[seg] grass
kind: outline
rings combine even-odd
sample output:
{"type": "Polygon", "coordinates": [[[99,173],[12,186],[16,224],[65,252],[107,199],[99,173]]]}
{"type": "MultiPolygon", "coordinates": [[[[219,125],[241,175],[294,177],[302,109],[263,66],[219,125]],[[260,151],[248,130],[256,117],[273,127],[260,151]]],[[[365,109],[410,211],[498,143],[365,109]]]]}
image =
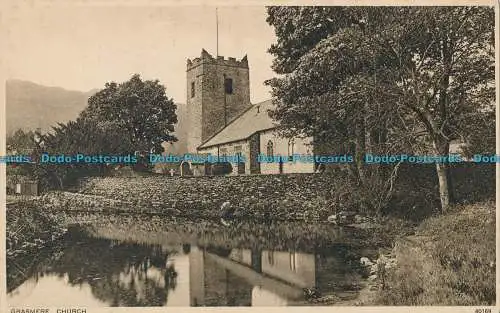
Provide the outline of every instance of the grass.
{"type": "Polygon", "coordinates": [[[6,207],[6,249],[7,271],[7,286],[9,292],[21,284],[26,278],[31,268],[38,258],[41,250],[41,248],[53,246],[57,241],[66,231],[63,220],[39,209],[35,206],[33,202],[20,201],[6,207]]]}
{"type": "Polygon", "coordinates": [[[385,276],[386,288],[380,292],[376,300],[377,304],[390,305],[442,305],[446,306],[457,305],[495,305],[495,203],[490,201],[481,203],[457,206],[451,211],[443,215],[429,218],[421,223],[414,236],[409,237],[405,240],[399,240],[394,250],[398,265],[385,276]]]}
{"type": "Polygon", "coordinates": [[[8,207],[6,214],[7,219],[6,224],[6,248],[8,257],[12,257],[21,254],[26,254],[45,245],[50,243],[64,232],[64,228],[61,220],[33,206],[22,202],[18,202],[8,207]]]}

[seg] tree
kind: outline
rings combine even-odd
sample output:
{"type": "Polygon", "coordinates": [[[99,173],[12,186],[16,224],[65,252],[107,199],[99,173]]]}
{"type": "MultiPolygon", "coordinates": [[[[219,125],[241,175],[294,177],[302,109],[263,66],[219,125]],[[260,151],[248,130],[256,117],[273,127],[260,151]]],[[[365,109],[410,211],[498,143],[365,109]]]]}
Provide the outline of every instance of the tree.
{"type": "Polygon", "coordinates": [[[392,12],[384,12],[385,8],[293,7],[271,7],[269,11],[268,22],[276,28],[278,43],[271,47],[270,52],[276,56],[272,68],[282,76],[266,81],[271,86],[277,107],[270,115],[280,122],[282,134],[286,136],[306,135],[314,137],[315,153],[347,153],[355,155],[355,162],[351,168],[351,181],[355,181],[356,190],[367,200],[360,204],[366,209],[379,211],[387,202],[392,191],[393,182],[398,166],[389,167],[373,166],[366,168],[363,156],[366,152],[391,153],[402,150],[410,144],[415,144],[415,139],[405,133],[396,141],[391,134],[399,132],[397,126],[402,123],[393,112],[394,103],[385,101],[383,95],[373,92],[371,84],[386,79],[388,70],[381,69],[376,65],[390,61],[381,59],[381,47],[374,45],[368,38],[381,23],[367,24],[365,20],[379,18],[392,12]],[[371,198],[370,193],[378,199],[371,198]]]}
{"type": "Polygon", "coordinates": [[[56,187],[62,189],[69,183],[73,182],[80,175],[85,175],[94,172],[101,172],[107,167],[103,164],[93,165],[66,163],[61,164],[41,163],[42,154],[48,153],[50,155],[66,155],[71,156],[80,153],[90,155],[106,153],[106,150],[111,144],[100,130],[93,124],[87,123],[80,118],[75,121],[70,121],[66,123],[60,123],[52,127],[52,131],[46,134],[40,134],[40,141],[34,151],[33,156],[36,163],[26,165],[33,176],[37,178],[41,181],[43,187],[51,188],[56,187]]]}
{"type": "MultiPolygon", "coordinates": [[[[301,133],[313,137],[316,145],[333,146],[355,154],[356,166],[353,173],[362,186],[366,178],[363,154],[367,152],[405,152],[432,151],[440,155],[449,154],[449,143],[455,139],[466,138],[471,116],[489,108],[493,104],[494,60],[494,10],[486,7],[269,7],[267,23],[275,27],[278,40],[269,50],[275,57],[272,68],[281,76],[268,81],[277,105],[271,116],[280,122],[283,134],[301,133]]],[[[450,203],[449,170],[447,164],[436,163],[442,209],[446,210],[450,203]]]]}
{"type": "Polygon", "coordinates": [[[7,142],[6,140],[7,147],[7,151],[14,151],[18,154],[30,154],[32,150],[35,146],[34,137],[35,139],[35,132],[31,131],[26,131],[19,129],[12,134],[12,135],[7,137],[7,142]]]}
{"type": "Polygon", "coordinates": [[[157,153],[163,152],[162,143],[178,140],[172,135],[177,118],[175,111],[176,107],[172,99],[168,98],[165,92],[165,87],[160,84],[158,80],[152,81],[148,80],[143,81],[137,73],[129,81],[119,84],[112,82],[106,84],[104,89],[98,92],[90,98],[88,107],[80,114],[80,118],[94,122],[107,129],[119,129],[120,135],[131,146],[123,147],[123,153],[132,153],[136,151],[143,151],[157,153]]]}
{"type": "MultiPolygon", "coordinates": [[[[450,142],[456,139],[470,138],[473,132],[492,125],[488,123],[475,125],[480,128],[470,129],[471,122],[477,121],[477,116],[492,110],[494,103],[494,12],[492,8],[484,7],[439,7],[430,9],[415,8],[406,14],[409,19],[400,23],[405,30],[393,38],[394,45],[389,42],[389,46],[402,65],[398,69],[397,84],[393,90],[400,103],[411,111],[416,121],[422,124],[432,144],[434,151],[440,155],[448,155],[450,142]],[[400,48],[406,46],[406,51],[400,48]]],[[[448,164],[435,163],[439,181],[441,205],[443,210],[447,209],[453,199],[450,194],[450,174],[448,164]]]]}
{"type": "MultiPolygon", "coordinates": [[[[15,155],[32,156],[34,150],[36,146],[35,137],[35,132],[31,131],[25,131],[21,129],[17,129],[14,133],[6,137],[7,155],[15,155]]],[[[6,174],[10,183],[8,183],[7,191],[14,184],[19,182],[19,179],[29,176],[30,172],[28,166],[24,163],[10,163],[6,168],[6,174]]]]}
{"type": "Polygon", "coordinates": [[[476,154],[487,155],[495,155],[496,151],[496,130],[494,126],[495,120],[495,110],[484,112],[478,112],[471,116],[465,128],[464,126],[463,135],[465,144],[462,148],[463,152],[466,157],[471,158],[476,154]]]}

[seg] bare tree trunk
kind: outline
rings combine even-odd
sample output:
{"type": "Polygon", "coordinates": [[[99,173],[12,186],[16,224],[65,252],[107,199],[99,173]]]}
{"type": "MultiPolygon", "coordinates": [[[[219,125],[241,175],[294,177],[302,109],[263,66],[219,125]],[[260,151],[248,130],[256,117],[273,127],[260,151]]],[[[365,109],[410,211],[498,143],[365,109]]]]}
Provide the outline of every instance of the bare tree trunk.
{"type": "MultiPolygon", "coordinates": [[[[445,162],[442,163],[436,162],[436,171],[438,176],[441,207],[441,212],[443,213],[447,212],[452,201],[451,192],[451,183],[450,170],[449,163],[445,162]]],[[[439,156],[443,157],[449,155],[449,143],[445,142],[434,142],[435,149],[439,156]]]]}
{"type": "Polygon", "coordinates": [[[363,185],[365,182],[365,172],[364,155],[366,152],[366,133],[365,120],[366,116],[365,103],[359,113],[358,122],[355,128],[355,160],[357,173],[360,185],[363,185]]]}
{"type": "Polygon", "coordinates": [[[449,185],[448,182],[448,174],[447,176],[448,169],[445,164],[437,163],[436,162],[436,167],[439,183],[439,189],[441,205],[441,211],[444,213],[448,210],[450,203],[449,185]]]}
{"type": "Polygon", "coordinates": [[[57,179],[58,179],[60,190],[63,190],[64,188],[64,186],[62,178],[58,175],[56,174],[57,179]]]}
{"type": "MultiPolygon", "coordinates": [[[[442,41],[441,51],[443,66],[443,76],[441,79],[439,89],[438,112],[442,120],[440,127],[442,135],[444,133],[448,134],[449,125],[447,124],[448,116],[448,88],[449,88],[452,59],[452,54],[450,53],[448,41],[450,39],[446,36],[442,41]]],[[[444,214],[447,211],[452,201],[451,194],[451,186],[450,165],[449,161],[442,163],[436,163],[436,169],[438,174],[440,195],[441,205],[441,209],[444,214]]],[[[436,150],[441,157],[448,156],[449,154],[449,141],[443,138],[445,136],[436,134],[434,142],[436,150]]]]}

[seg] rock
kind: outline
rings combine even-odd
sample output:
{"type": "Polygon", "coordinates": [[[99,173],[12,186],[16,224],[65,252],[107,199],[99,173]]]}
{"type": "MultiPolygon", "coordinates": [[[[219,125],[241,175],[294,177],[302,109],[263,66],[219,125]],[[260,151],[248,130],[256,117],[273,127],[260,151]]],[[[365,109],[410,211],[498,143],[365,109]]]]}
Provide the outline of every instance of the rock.
{"type": "Polygon", "coordinates": [[[321,294],[318,289],[314,288],[304,288],[303,290],[305,299],[308,300],[320,298],[321,294]]]}
{"type": "Polygon", "coordinates": [[[385,256],[381,254],[377,260],[376,263],[381,266],[385,266],[387,264],[388,260],[385,256]]]}
{"type": "Polygon", "coordinates": [[[366,218],[358,214],[356,215],[355,215],[354,219],[356,223],[362,223],[366,221],[366,218]]]}
{"type": "Polygon", "coordinates": [[[328,216],[327,221],[328,219],[328,222],[335,224],[337,223],[337,215],[333,214],[333,215],[328,216]]]}
{"type": "Polygon", "coordinates": [[[339,223],[344,224],[346,224],[354,222],[354,218],[356,214],[353,212],[345,211],[343,211],[339,213],[337,218],[339,223]]]}
{"type": "Polygon", "coordinates": [[[343,218],[353,220],[354,220],[354,219],[356,215],[356,213],[354,212],[346,211],[342,211],[338,214],[343,218]]]}
{"type": "Polygon", "coordinates": [[[357,223],[348,225],[348,226],[360,229],[371,229],[380,228],[381,226],[381,225],[373,223],[368,222],[364,222],[362,223],[357,223]]]}
{"type": "Polygon", "coordinates": [[[360,263],[364,266],[372,266],[373,264],[374,263],[370,261],[369,258],[365,257],[363,257],[360,259],[360,263]]]}

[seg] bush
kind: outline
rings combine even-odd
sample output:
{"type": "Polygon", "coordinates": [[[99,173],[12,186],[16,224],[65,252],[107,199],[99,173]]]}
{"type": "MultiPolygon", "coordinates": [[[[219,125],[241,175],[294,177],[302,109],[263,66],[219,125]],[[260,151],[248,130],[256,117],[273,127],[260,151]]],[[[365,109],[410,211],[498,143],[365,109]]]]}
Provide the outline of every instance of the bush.
{"type": "Polygon", "coordinates": [[[212,174],[215,175],[226,175],[232,173],[232,167],[231,163],[225,162],[221,162],[223,163],[216,163],[212,165],[212,174]]]}

